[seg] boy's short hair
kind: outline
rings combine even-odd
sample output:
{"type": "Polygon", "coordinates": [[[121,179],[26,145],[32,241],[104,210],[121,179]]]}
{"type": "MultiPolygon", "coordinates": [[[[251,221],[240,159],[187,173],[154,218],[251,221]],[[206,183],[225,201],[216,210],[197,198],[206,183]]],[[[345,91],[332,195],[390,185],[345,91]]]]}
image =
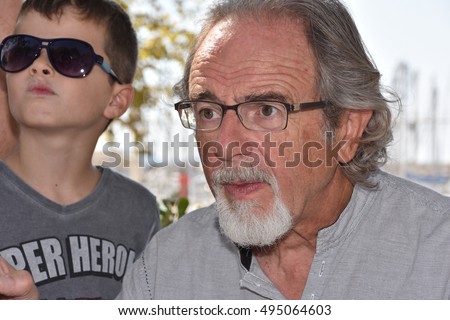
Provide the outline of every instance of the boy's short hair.
{"type": "Polygon", "coordinates": [[[110,64],[120,80],[124,83],[132,83],[136,69],[138,53],[138,47],[136,35],[129,16],[117,3],[111,0],[25,0],[19,13],[19,18],[27,13],[31,11],[35,11],[50,19],[61,16],[65,8],[70,7],[79,12],[83,19],[92,21],[105,28],[105,52],[110,60],[110,64]]]}

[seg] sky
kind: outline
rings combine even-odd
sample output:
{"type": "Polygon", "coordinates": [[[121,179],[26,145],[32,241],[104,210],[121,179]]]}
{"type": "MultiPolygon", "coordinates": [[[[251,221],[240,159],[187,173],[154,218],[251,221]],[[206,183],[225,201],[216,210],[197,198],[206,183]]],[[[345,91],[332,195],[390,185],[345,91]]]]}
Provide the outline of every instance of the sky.
{"type": "Polygon", "coordinates": [[[444,0],[431,0],[427,1],[411,0],[379,0],[375,1],[361,0],[344,0],[354,18],[364,41],[379,68],[386,77],[390,78],[396,65],[403,60],[412,68],[418,70],[429,82],[434,76],[437,80],[448,81],[450,74],[450,39],[448,35],[450,28],[450,1],[444,0]]]}
{"type": "Polygon", "coordinates": [[[414,96],[403,97],[403,112],[397,126],[393,150],[394,157],[400,160],[414,161],[420,163],[432,163],[439,162],[450,163],[450,151],[447,138],[450,134],[450,109],[448,103],[450,96],[450,38],[447,34],[450,30],[450,1],[444,0],[431,0],[427,1],[409,0],[379,0],[375,1],[359,0],[344,0],[352,15],[359,29],[366,46],[371,54],[383,76],[383,84],[392,86],[396,68],[401,61],[408,65],[410,72],[417,74],[417,83],[414,96]],[[412,131],[402,127],[402,120],[413,123],[413,118],[418,119],[416,128],[420,132],[414,140],[412,131]],[[433,86],[437,89],[437,105],[434,113],[431,105],[433,86]],[[431,114],[437,114],[434,120],[431,114]]]}

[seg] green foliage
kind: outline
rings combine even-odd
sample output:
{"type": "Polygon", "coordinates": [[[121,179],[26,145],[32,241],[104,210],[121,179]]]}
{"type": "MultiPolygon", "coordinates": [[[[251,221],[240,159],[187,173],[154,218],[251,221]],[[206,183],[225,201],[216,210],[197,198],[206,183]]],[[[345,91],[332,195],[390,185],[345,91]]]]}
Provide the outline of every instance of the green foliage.
{"type": "Polygon", "coordinates": [[[176,221],[182,217],[186,212],[187,208],[189,204],[189,200],[184,197],[178,197],[180,198],[163,199],[160,208],[160,215],[161,227],[165,227],[176,221]]]}
{"type": "MultiPolygon", "coordinates": [[[[186,3],[179,0],[150,0],[143,1],[135,0],[118,0],[117,2],[129,13],[138,36],[140,48],[139,53],[139,61],[134,83],[135,95],[133,103],[126,114],[117,120],[125,131],[132,133],[136,142],[143,142],[149,133],[145,114],[147,110],[160,104],[162,97],[171,96],[174,83],[167,75],[177,68],[181,72],[189,46],[195,34],[187,28],[188,23],[183,21],[192,21],[193,13],[186,8],[186,3]],[[165,7],[160,4],[165,1],[165,7]]],[[[112,126],[107,134],[110,139],[114,139],[114,130],[112,126]]],[[[196,5],[194,0],[189,4],[196,5]]]]}

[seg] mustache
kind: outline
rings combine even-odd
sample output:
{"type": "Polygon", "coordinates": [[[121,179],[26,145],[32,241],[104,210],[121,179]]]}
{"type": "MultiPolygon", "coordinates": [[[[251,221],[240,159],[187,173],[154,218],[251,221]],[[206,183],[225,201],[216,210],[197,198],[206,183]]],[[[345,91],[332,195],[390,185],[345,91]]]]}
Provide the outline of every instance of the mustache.
{"type": "Polygon", "coordinates": [[[224,184],[228,184],[236,182],[249,183],[258,182],[262,182],[267,183],[272,186],[277,185],[275,178],[264,170],[256,167],[248,167],[228,168],[224,167],[214,171],[211,176],[213,185],[219,187],[224,184]]]}

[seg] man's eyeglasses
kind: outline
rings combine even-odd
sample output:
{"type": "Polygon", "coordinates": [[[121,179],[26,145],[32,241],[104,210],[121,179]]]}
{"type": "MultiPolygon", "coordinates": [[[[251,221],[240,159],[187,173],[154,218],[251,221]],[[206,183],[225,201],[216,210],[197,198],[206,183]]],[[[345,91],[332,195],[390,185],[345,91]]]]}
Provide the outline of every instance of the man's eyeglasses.
{"type": "Polygon", "coordinates": [[[181,101],[175,104],[175,108],[178,112],[182,123],[184,127],[200,131],[212,131],[218,129],[222,123],[224,114],[229,110],[234,110],[237,114],[243,126],[250,130],[268,132],[279,131],[284,130],[287,126],[288,116],[288,112],[319,108],[323,108],[331,104],[329,101],[322,101],[292,104],[276,101],[249,101],[230,106],[225,105],[209,101],[198,100],[196,101],[181,101]]]}
{"type": "Polygon", "coordinates": [[[0,66],[4,71],[12,73],[19,72],[29,67],[39,56],[42,49],[46,48],[49,61],[54,69],[62,75],[73,78],[82,78],[87,76],[91,71],[95,63],[99,64],[101,68],[120,84],[122,83],[109,65],[105,62],[103,57],[95,53],[93,47],[88,43],[81,40],[68,38],[44,39],[28,35],[12,35],[5,38],[0,45],[0,66]]]}

